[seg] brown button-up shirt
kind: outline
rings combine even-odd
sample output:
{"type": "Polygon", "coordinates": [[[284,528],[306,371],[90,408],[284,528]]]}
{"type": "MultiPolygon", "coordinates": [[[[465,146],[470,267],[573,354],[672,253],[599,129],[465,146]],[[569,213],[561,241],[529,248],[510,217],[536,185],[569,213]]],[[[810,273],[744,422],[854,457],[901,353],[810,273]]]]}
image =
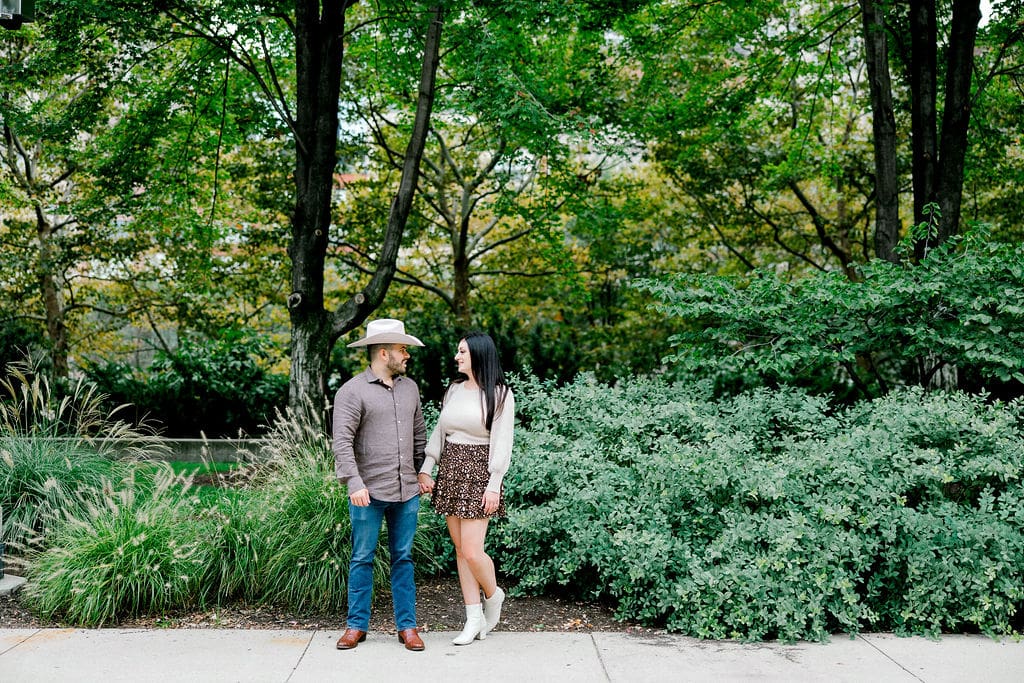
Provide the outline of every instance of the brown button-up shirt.
{"type": "Polygon", "coordinates": [[[373,499],[390,502],[405,502],[418,495],[417,464],[423,462],[426,432],[418,388],[414,381],[406,377],[396,377],[392,388],[380,380],[368,368],[344,384],[336,393],[333,414],[333,450],[338,480],[347,486],[349,494],[366,488],[373,499]]]}

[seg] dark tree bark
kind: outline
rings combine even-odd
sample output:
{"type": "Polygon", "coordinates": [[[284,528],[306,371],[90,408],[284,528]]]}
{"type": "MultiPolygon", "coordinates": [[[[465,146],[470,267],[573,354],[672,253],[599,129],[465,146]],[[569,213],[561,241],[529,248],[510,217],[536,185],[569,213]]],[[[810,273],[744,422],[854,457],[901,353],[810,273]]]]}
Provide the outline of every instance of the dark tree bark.
{"type": "Polygon", "coordinates": [[[899,261],[896,249],[900,235],[898,180],[896,157],[896,131],[888,53],[889,49],[885,16],[885,4],[879,0],[861,0],[867,69],[870,83],[869,87],[873,116],[876,198],[876,221],[874,243],[876,257],[893,262],[899,261]]]}
{"type": "Polygon", "coordinates": [[[958,0],[953,3],[950,36],[945,58],[945,86],[943,96],[943,116],[941,132],[937,124],[937,101],[938,35],[936,23],[936,6],[934,0],[911,0],[909,31],[911,36],[910,77],[912,88],[912,119],[914,211],[915,225],[930,221],[924,207],[933,204],[939,206],[939,215],[934,221],[935,233],[922,236],[915,241],[915,259],[924,258],[929,250],[958,232],[961,207],[971,103],[971,83],[974,64],[974,48],[981,14],[979,0],[958,0]]]}
{"type": "Polygon", "coordinates": [[[926,219],[924,209],[927,203],[934,201],[938,152],[936,103],[937,99],[937,25],[933,0],[910,0],[910,30],[911,52],[909,62],[911,66],[910,82],[913,95],[911,103],[912,182],[914,197],[914,219],[917,224],[926,219]]]}
{"type": "MultiPolygon", "coordinates": [[[[938,33],[937,4],[935,0],[909,0],[908,31],[910,48],[907,58],[910,92],[913,202],[915,225],[927,221],[926,207],[931,204],[939,205],[939,216],[935,222],[936,232],[919,238],[915,244],[915,258],[923,258],[928,250],[958,232],[961,208],[972,96],[971,91],[975,44],[981,15],[980,0],[953,0],[949,39],[945,55],[941,130],[938,126],[938,33]]],[[[865,50],[869,76],[873,117],[877,196],[875,247],[877,257],[897,261],[894,249],[899,239],[898,188],[895,159],[895,136],[887,32],[896,22],[886,21],[886,5],[876,0],[861,0],[864,28],[865,50]]]]}
{"type": "Polygon", "coordinates": [[[346,1],[326,0],[321,7],[319,2],[298,0],[295,13],[296,61],[296,112],[294,130],[296,150],[295,177],[295,206],[291,223],[291,241],[288,251],[291,261],[291,292],[287,301],[291,325],[291,366],[289,404],[296,407],[306,395],[320,404],[324,392],[323,383],[331,340],[328,316],[324,309],[324,269],[330,218],[334,170],[337,164],[337,138],[339,98],[344,47],[343,40],[346,1]]]}
{"type": "Polygon", "coordinates": [[[972,97],[971,84],[974,66],[974,50],[981,15],[980,0],[953,0],[952,27],[946,62],[946,76],[942,128],[939,155],[937,198],[941,211],[937,241],[941,242],[959,231],[972,97]]]}
{"type": "Polygon", "coordinates": [[[323,14],[317,16],[317,2],[298,2],[296,15],[297,63],[299,77],[297,129],[296,208],[292,224],[292,242],[289,251],[292,261],[292,290],[288,302],[292,329],[289,404],[294,407],[307,399],[320,406],[326,398],[325,378],[331,349],[340,336],[357,327],[380,305],[394,276],[398,251],[411,208],[434,100],[443,12],[440,6],[430,9],[414,126],[407,149],[399,187],[392,202],[375,272],[366,286],[330,313],[324,309],[324,269],[330,221],[331,195],[337,148],[338,102],[341,72],[344,11],[350,3],[324,2],[323,14]]]}

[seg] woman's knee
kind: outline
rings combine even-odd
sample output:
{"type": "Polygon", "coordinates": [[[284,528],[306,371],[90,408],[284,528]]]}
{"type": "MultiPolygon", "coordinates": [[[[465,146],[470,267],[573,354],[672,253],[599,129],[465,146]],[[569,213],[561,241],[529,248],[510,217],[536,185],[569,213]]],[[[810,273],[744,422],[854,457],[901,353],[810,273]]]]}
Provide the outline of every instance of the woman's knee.
{"type": "Polygon", "coordinates": [[[488,557],[482,546],[464,546],[460,548],[456,548],[457,554],[460,558],[469,563],[474,564],[486,560],[488,557]]]}

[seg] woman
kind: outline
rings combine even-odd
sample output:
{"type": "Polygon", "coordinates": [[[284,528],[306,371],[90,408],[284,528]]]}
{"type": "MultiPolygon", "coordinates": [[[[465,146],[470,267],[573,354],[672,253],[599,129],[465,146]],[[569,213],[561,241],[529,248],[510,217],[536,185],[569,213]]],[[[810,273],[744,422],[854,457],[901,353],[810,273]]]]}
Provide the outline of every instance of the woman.
{"type": "Polygon", "coordinates": [[[489,518],[505,514],[502,481],[510,462],[513,442],[514,398],[506,382],[492,337],[476,331],[459,341],[455,362],[460,377],[446,391],[438,422],[427,444],[425,461],[418,474],[421,492],[431,492],[435,511],[444,515],[456,552],[458,575],[466,611],[466,622],[463,630],[452,642],[457,645],[465,645],[484,638],[500,619],[504,593],[497,585],[494,564],[484,549],[489,518]],[[431,476],[436,462],[438,466],[436,483],[431,476]]]}

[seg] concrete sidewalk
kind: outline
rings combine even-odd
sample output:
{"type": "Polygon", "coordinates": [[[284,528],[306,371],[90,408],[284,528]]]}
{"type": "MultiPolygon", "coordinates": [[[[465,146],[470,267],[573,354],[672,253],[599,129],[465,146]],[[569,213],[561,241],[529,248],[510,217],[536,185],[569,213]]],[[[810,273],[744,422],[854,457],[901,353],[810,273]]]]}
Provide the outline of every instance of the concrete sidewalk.
{"type": "Polygon", "coordinates": [[[704,681],[945,681],[1024,682],[1024,643],[975,636],[947,636],[938,641],[881,634],[835,638],[829,643],[740,643],[728,641],[703,641],[675,635],[635,635],[624,633],[531,633],[493,632],[487,639],[460,648],[449,643],[454,633],[424,632],[425,652],[406,652],[393,634],[373,633],[354,650],[341,652],[334,648],[341,631],[58,629],[0,629],[0,681],[7,683],[85,682],[98,683],[169,681],[290,683],[359,680],[388,682],[471,681],[530,683],[704,681]]]}

